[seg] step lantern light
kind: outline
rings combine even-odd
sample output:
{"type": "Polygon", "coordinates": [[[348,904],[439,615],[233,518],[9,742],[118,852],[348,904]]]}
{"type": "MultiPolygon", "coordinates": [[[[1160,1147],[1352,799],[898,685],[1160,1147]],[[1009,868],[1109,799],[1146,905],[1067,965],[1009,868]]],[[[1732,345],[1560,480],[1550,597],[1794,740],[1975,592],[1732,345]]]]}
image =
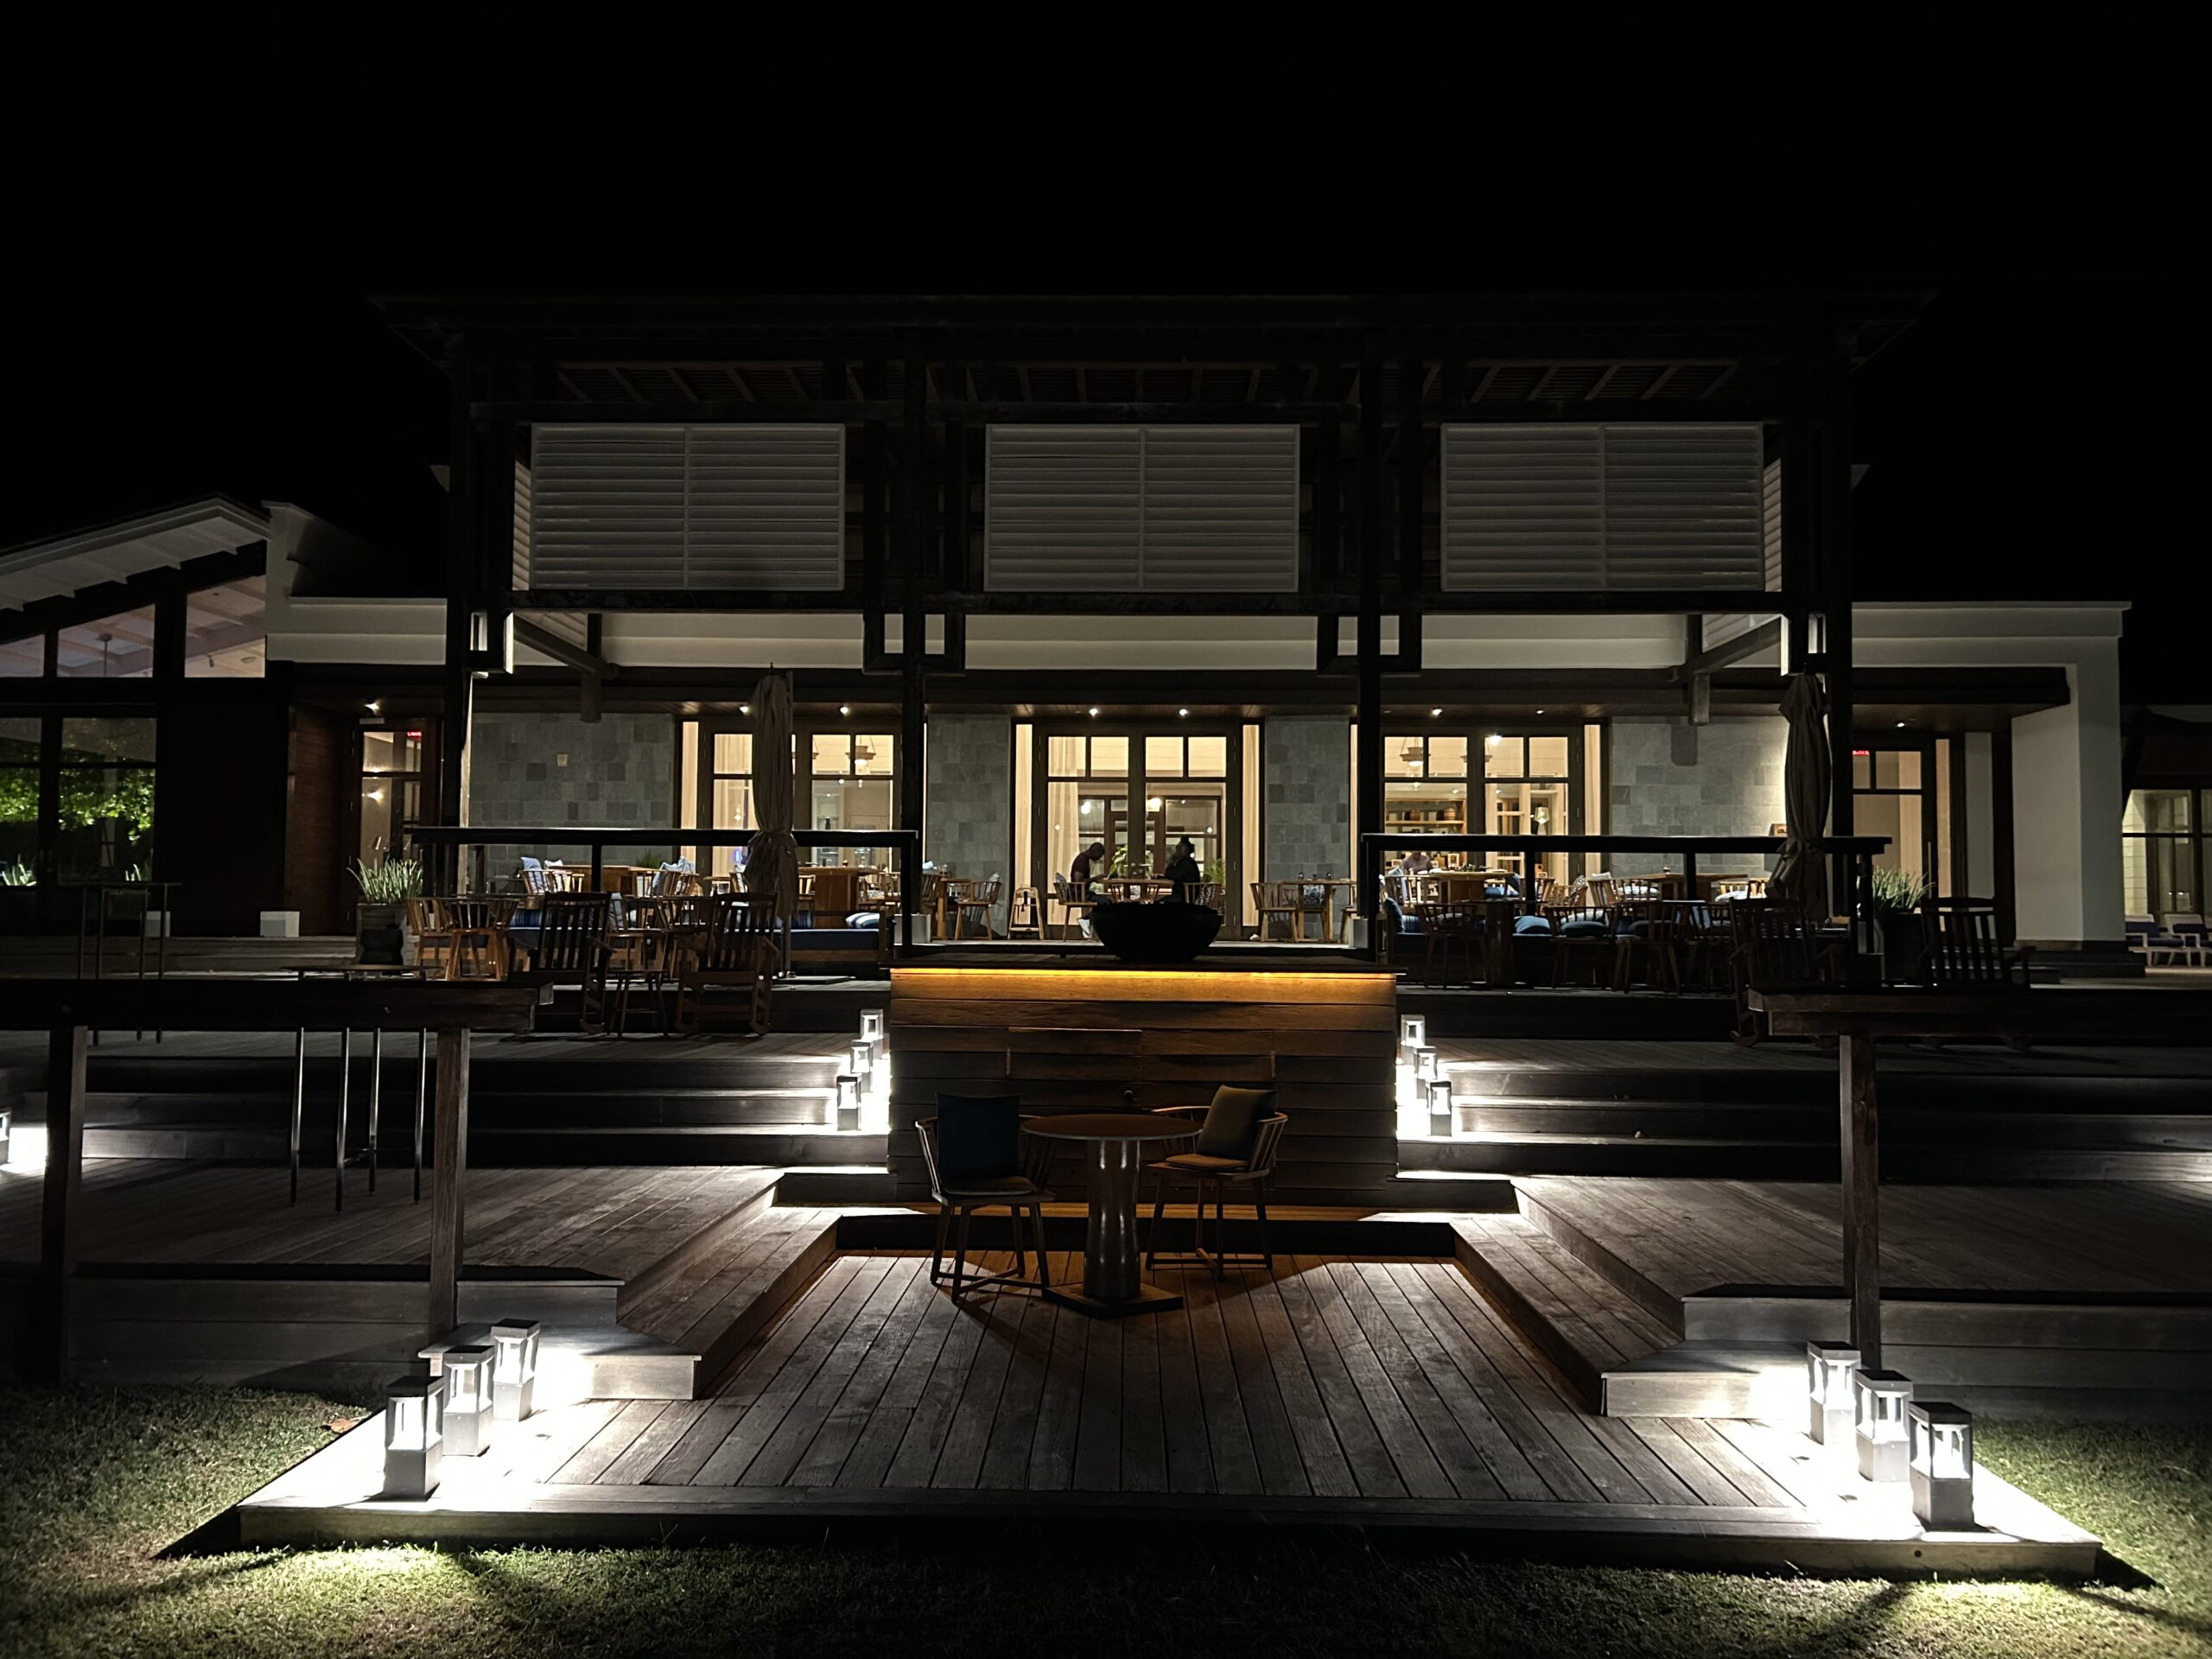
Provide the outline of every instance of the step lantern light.
{"type": "Polygon", "coordinates": [[[1944,1402],[1913,1402],[1906,1408],[1909,1433],[1909,1477],[1913,1514],[1925,1531],[1958,1531],[1974,1527],[1972,1421],[1970,1414],[1961,1407],[1944,1402]]]}
{"type": "Polygon", "coordinates": [[[444,1433],[447,1452],[456,1457],[476,1457],[488,1449],[492,1435],[494,1385],[497,1369],[497,1349],[486,1344],[449,1347],[442,1357],[442,1376],[446,1385],[444,1433]]]}
{"type": "Polygon", "coordinates": [[[1806,1344],[1808,1395],[1808,1437],[1817,1444],[1840,1447],[1848,1443],[1854,1426],[1852,1378],[1861,1361],[1859,1351],[1847,1344],[1809,1340],[1806,1344]]]}
{"type": "Polygon", "coordinates": [[[856,1039],[849,1046],[846,1071],[866,1078],[874,1070],[874,1046],[865,1039],[856,1039]]]}
{"type": "Polygon", "coordinates": [[[1410,1064],[1416,1051],[1426,1043],[1426,1016],[1422,1014],[1401,1014],[1398,1020],[1399,1031],[1399,1053],[1402,1060],[1410,1064]]]}
{"type": "Polygon", "coordinates": [[[493,1382],[494,1416],[499,1421],[522,1421],[532,1415],[542,1327],[536,1320],[507,1319],[493,1325],[490,1334],[497,1356],[493,1382]]]}
{"type": "Polygon", "coordinates": [[[12,1124],[12,1110],[0,1106],[0,1166],[3,1166],[10,1161],[12,1124]]]}
{"type": "Polygon", "coordinates": [[[1433,1046],[1421,1045],[1412,1051],[1416,1084],[1424,1087],[1442,1077],[1439,1052],[1433,1046]]]}
{"type": "Polygon", "coordinates": [[[1863,1478],[1879,1484],[1903,1484],[1907,1477],[1908,1455],[1906,1408],[1912,1391],[1910,1380],[1894,1370],[1860,1369],[1853,1373],[1855,1433],[1859,1471],[1863,1478]]]}
{"type": "Polygon", "coordinates": [[[862,1081],[860,1076],[851,1072],[839,1074],[836,1081],[836,1128],[841,1131],[857,1131],[860,1127],[862,1081]]]}
{"type": "Polygon", "coordinates": [[[1455,1115],[1452,1098],[1452,1086],[1448,1079],[1438,1078],[1427,1084],[1427,1100],[1430,1135],[1438,1138],[1451,1138],[1455,1129],[1455,1115]]]}
{"type": "Polygon", "coordinates": [[[384,1459],[384,1497],[417,1501],[427,1499],[438,1487],[442,1472],[445,1378],[412,1375],[393,1380],[387,1387],[384,1459]]]}
{"type": "Polygon", "coordinates": [[[884,1010],[880,1008],[862,1009],[860,1017],[860,1036],[864,1040],[879,1043],[885,1037],[884,1010]]]}

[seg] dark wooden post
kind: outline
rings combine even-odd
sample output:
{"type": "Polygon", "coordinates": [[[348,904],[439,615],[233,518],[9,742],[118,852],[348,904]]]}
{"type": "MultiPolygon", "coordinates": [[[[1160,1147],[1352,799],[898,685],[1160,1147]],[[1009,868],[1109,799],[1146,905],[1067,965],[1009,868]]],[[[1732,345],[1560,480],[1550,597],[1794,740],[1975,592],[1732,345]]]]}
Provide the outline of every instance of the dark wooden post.
{"type": "Polygon", "coordinates": [[[1850,1339],[1869,1370],[1881,1367],[1880,1305],[1881,1291],[1878,1251],[1878,1134],[1875,1037],[1862,1030],[1851,1030],[1839,1037],[1839,1062],[1841,1164],[1840,1191],[1845,1291],[1850,1305],[1850,1339]]]}
{"type": "Polygon", "coordinates": [[[435,1338],[457,1325],[458,1282],[462,1263],[468,1098],[469,1031],[461,1028],[440,1030],[437,1039],[428,1335],[435,1338]]]}
{"type": "Polygon", "coordinates": [[[48,1149],[44,1180],[37,1294],[38,1336],[32,1370],[40,1381],[58,1383],[66,1379],[69,1357],[69,1293],[76,1257],[76,1215],[80,1191],[86,1079],[87,1028],[73,1021],[54,1026],[50,1033],[47,1117],[48,1149]]]}
{"type": "MultiPolygon", "coordinates": [[[[479,376],[462,340],[456,338],[448,344],[448,370],[450,378],[448,533],[438,817],[442,825],[459,826],[463,823],[463,802],[475,683],[470,664],[471,620],[478,591],[480,559],[477,542],[480,525],[475,506],[476,444],[470,405],[479,376]]],[[[452,893],[460,888],[461,850],[457,845],[435,854],[436,890],[452,893]]]]}
{"type": "MultiPolygon", "coordinates": [[[[1822,607],[1825,618],[1824,656],[1831,760],[1830,835],[1840,839],[1854,834],[1853,748],[1855,741],[1852,559],[1850,550],[1849,363],[1839,349],[1833,349],[1815,371],[1816,429],[1815,448],[1819,474],[1813,493],[1817,518],[1822,607]]],[[[1848,855],[1839,854],[1830,858],[1830,893],[1847,895],[1851,890],[1853,873],[1848,855]]]]}
{"type": "MultiPolygon", "coordinates": [[[[899,798],[897,825],[919,833],[925,830],[926,780],[924,767],[927,648],[924,596],[928,513],[922,475],[925,459],[927,376],[926,360],[918,348],[910,346],[904,359],[902,422],[896,524],[903,604],[902,691],[900,741],[896,768],[899,798]]],[[[919,880],[918,868],[911,877],[902,878],[902,887],[919,880]]]]}
{"type": "Polygon", "coordinates": [[[1355,750],[1355,904],[1371,905],[1376,875],[1368,837],[1382,832],[1384,742],[1382,688],[1382,576],[1389,536],[1388,481],[1383,449],[1382,360],[1372,350],[1364,356],[1360,373],[1358,423],[1360,502],[1356,556],[1358,562],[1357,675],[1357,724],[1355,750]]]}

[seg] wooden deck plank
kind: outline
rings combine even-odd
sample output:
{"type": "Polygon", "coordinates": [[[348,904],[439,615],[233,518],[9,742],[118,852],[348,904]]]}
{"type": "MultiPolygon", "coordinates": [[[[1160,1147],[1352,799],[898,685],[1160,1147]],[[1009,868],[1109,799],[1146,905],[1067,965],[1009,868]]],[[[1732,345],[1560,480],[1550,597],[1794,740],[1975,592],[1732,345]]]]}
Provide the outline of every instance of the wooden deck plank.
{"type": "Polygon", "coordinates": [[[1338,1286],[1323,1258],[1300,1255],[1299,1284],[1311,1298],[1318,1318],[1334,1344],[1407,1492],[1413,1497],[1449,1497],[1456,1495],[1450,1477],[1427,1443],[1346,1303],[1338,1286]]]}
{"type": "Polygon", "coordinates": [[[918,1264],[915,1260],[881,1257],[883,1270],[874,1275],[874,1285],[784,1416],[737,1479],[744,1485],[781,1485],[798,1466],[891,1316],[918,1264]]]}
{"type": "Polygon", "coordinates": [[[1319,1398],[1359,1496],[1370,1497],[1404,1496],[1406,1486],[1334,1340],[1323,1323],[1307,1282],[1313,1270],[1292,1261],[1290,1272],[1278,1274],[1271,1287],[1290,1340],[1297,1342],[1302,1363],[1319,1398]]]}
{"type": "Polygon", "coordinates": [[[1440,1352],[1423,1326],[1417,1340],[1410,1340],[1385,1303],[1400,1300],[1384,1262],[1335,1262],[1331,1268],[1353,1317],[1361,1325],[1429,1447],[1451,1479],[1457,1496],[1464,1499],[1489,1500],[1503,1497],[1503,1490],[1471,1439],[1468,1427],[1438,1389],[1441,1376],[1432,1376],[1428,1360],[1440,1352]]]}
{"type": "Polygon", "coordinates": [[[1238,1389],[1226,1330],[1211,1281],[1203,1274],[1185,1275],[1182,1289],[1191,1325],[1202,1416],[1206,1426],[1215,1491],[1259,1494],[1264,1486],[1255,1440],[1238,1389]]]}
{"type": "Polygon", "coordinates": [[[1247,1293],[1240,1300],[1243,1317],[1252,1323],[1254,1348],[1270,1366],[1311,1490],[1317,1496],[1357,1496],[1361,1490],[1312,1369],[1292,1325],[1278,1287],[1280,1279],[1293,1270],[1281,1263],[1273,1273],[1249,1268],[1243,1273],[1247,1293]]]}

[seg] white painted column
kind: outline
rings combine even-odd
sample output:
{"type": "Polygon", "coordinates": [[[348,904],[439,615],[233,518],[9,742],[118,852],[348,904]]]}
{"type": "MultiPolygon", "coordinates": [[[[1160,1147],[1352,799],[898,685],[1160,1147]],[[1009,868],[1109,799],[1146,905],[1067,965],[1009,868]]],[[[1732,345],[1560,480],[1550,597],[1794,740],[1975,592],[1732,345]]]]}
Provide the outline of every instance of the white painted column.
{"type": "Polygon", "coordinates": [[[1965,789],[1963,800],[1955,804],[1961,815],[1954,826],[1954,835],[1965,836],[1967,896],[1993,897],[1996,888],[1995,874],[1993,736],[1984,731],[1964,734],[1965,789]]]}
{"type": "Polygon", "coordinates": [[[2024,942],[2063,944],[2124,940],[2120,824],[2122,751],[2116,641],[2086,645],[2068,671],[2071,696],[2068,706],[2018,717],[2012,723],[2018,936],[2024,942]]]}

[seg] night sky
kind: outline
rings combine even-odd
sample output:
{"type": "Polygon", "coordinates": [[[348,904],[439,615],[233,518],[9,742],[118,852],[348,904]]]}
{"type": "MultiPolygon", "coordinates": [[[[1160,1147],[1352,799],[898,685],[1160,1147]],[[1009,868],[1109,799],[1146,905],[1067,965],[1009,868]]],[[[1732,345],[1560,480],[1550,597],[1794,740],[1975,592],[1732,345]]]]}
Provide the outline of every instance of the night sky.
{"type": "MultiPolygon", "coordinates": [[[[1840,286],[1859,282],[1936,291],[1920,322],[1855,377],[1854,451],[1869,469],[1854,498],[1854,548],[1864,598],[2070,597],[2133,601],[2124,654],[2131,696],[2146,701],[2212,702],[2205,668],[2202,532],[2177,538],[2164,519],[2200,422],[2172,416],[2183,266],[2162,256],[2120,261],[2035,210],[2084,185],[2080,178],[2047,181],[2048,191],[1923,192],[1909,211],[1870,217],[1848,243],[1826,246],[1802,219],[1728,248],[1703,238],[1694,257],[1524,262],[1471,261],[1442,240],[1368,268],[1329,264],[1294,283],[1226,246],[1217,282],[1184,286],[1255,291],[1366,291],[1528,287],[1840,286]]],[[[442,554],[443,499],[429,470],[446,448],[442,376],[388,332],[366,296],[374,291],[556,287],[517,264],[335,256],[195,264],[163,273],[89,269],[79,282],[39,276],[20,293],[38,324],[17,342],[16,365],[41,391],[43,417],[15,425],[16,469],[0,510],[0,546],[216,491],[300,502],[431,571],[442,554]]],[[[1025,264],[1020,282],[957,260],[856,284],[851,264],[744,263],[754,290],[846,287],[1106,291],[1133,285],[1110,265],[1072,258],[1025,264]]],[[[602,289],[725,288],[693,270],[650,281],[592,273],[602,289]]]]}

